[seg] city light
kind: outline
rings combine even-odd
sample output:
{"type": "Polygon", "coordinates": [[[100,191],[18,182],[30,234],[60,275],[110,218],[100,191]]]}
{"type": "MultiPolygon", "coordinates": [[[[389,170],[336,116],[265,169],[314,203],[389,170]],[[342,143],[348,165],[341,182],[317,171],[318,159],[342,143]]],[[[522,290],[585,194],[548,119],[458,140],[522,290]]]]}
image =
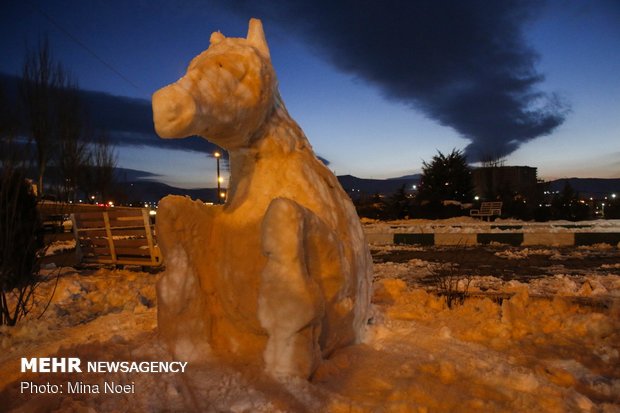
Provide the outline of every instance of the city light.
{"type": "Polygon", "coordinates": [[[225,198],[225,194],[221,191],[221,187],[223,182],[223,177],[221,176],[220,169],[220,160],[221,154],[219,151],[215,151],[217,152],[214,152],[214,156],[216,159],[216,164],[217,190],[220,195],[219,195],[222,200],[225,198]]]}

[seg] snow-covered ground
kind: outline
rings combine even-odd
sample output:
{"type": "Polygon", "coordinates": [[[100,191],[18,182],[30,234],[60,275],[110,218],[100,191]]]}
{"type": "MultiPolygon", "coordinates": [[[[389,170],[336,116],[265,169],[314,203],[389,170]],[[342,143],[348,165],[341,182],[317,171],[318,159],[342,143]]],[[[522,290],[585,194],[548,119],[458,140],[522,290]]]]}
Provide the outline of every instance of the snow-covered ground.
{"type": "Polygon", "coordinates": [[[74,250],[76,246],[75,240],[62,240],[58,241],[55,241],[46,246],[43,252],[45,256],[49,256],[57,254],[74,250]]]}
{"type": "MultiPolygon", "coordinates": [[[[168,354],[157,342],[155,285],[158,275],[135,271],[104,269],[78,272],[70,268],[46,271],[49,280],[41,286],[39,310],[54,287],[56,270],[61,273],[53,300],[40,320],[37,311],[15,328],[0,328],[0,410],[26,412],[111,412],[115,411],[148,412],[171,411],[248,412],[620,412],[620,278],[615,264],[600,265],[597,271],[566,275],[559,270],[527,282],[490,276],[472,276],[469,289],[475,296],[449,310],[442,298],[432,294],[433,287],[413,281],[427,277],[432,264],[420,258],[397,263],[388,260],[392,253],[423,250],[413,246],[373,246],[375,257],[382,257],[375,265],[373,312],[363,343],[336,352],[317,371],[310,382],[294,379],[277,381],[264,375],[257,367],[225,363],[214,357],[203,364],[190,364],[187,373],[150,374],[146,373],[20,374],[20,357],[72,356],[86,361],[107,360],[170,360],[168,354]],[[110,381],[135,384],[135,394],[19,394],[19,383],[25,380],[43,384],[81,380],[89,384],[110,381]],[[496,300],[492,293],[513,297],[496,300]]],[[[587,258],[593,249],[534,248],[498,250],[497,257],[519,266],[533,255],[550,257],[556,263],[569,258],[573,252],[587,258]]]]}

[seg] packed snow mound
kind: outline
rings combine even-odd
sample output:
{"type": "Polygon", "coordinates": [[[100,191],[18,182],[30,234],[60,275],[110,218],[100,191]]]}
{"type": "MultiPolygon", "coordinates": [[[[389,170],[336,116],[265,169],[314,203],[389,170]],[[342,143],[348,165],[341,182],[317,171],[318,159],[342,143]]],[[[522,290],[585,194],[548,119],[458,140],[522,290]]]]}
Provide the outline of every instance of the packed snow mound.
{"type": "Polygon", "coordinates": [[[379,400],[385,400],[386,411],[543,411],[547,412],[586,411],[617,411],[620,398],[619,346],[620,322],[617,308],[597,311],[570,303],[560,298],[548,300],[530,299],[526,288],[521,288],[514,297],[499,304],[487,298],[469,298],[463,305],[448,309],[444,299],[420,289],[409,289],[401,279],[383,279],[375,285],[374,301],[377,306],[365,340],[366,348],[345,349],[320,368],[314,380],[331,389],[355,388],[356,394],[369,406],[379,400]],[[346,385],[339,384],[343,368],[351,369],[346,385]],[[358,371],[375,371],[371,379],[358,371]]]}
{"type": "Polygon", "coordinates": [[[212,352],[227,358],[261,364],[272,375],[309,377],[324,358],[340,347],[359,342],[368,317],[372,262],[355,208],[333,174],[314,154],[302,130],[290,117],[280,97],[269,51],[260,21],[251,19],[247,39],[227,38],[220,33],[212,34],[210,48],[191,61],[185,77],[153,94],[154,127],[161,137],[172,138],[199,135],[229,151],[231,174],[227,203],[223,206],[210,206],[182,197],[168,196],[159,203],[157,225],[159,244],[166,263],[166,270],[158,284],[158,322],[160,335],[175,357],[186,360],[203,360],[212,352]]]}
{"type": "MultiPolygon", "coordinates": [[[[16,327],[0,329],[2,348],[0,355],[0,404],[2,411],[89,412],[266,412],[374,413],[379,412],[617,412],[620,408],[620,319],[617,308],[596,308],[573,304],[563,298],[535,299],[520,285],[516,296],[499,304],[487,298],[471,298],[449,310],[442,298],[418,288],[410,288],[401,280],[387,278],[376,283],[370,320],[363,342],[336,350],[315,372],[310,381],[297,378],[275,380],[257,367],[212,355],[199,362],[190,362],[184,374],[92,373],[86,375],[31,373],[19,373],[19,357],[78,357],[84,360],[168,361],[172,359],[156,338],[155,275],[122,270],[101,270],[93,273],[63,271],[52,304],[39,320],[38,316],[48,300],[41,300],[29,318],[16,327]],[[135,384],[135,394],[21,394],[18,386],[24,380],[55,384],[78,380],[94,383],[109,381],[135,384]]],[[[55,280],[42,283],[41,299],[54,288],[55,280]]]]}

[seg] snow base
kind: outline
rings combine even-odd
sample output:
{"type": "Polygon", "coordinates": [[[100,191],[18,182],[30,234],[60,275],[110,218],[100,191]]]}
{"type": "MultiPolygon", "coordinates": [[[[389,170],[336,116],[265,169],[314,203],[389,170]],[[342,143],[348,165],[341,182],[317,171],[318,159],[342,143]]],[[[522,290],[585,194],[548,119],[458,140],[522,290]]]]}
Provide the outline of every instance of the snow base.
{"type": "MultiPolygon", "coordinates": [[[[101,375],[19,374],[19,358],[39,356],[76,356],[84,360],[170,360],[168,353],[156,341],[155,276],[136,272],[103,270],[93,274],[80,274],[66,270],[60,281],[58,292],[46,314],[39,321],[34,317],[15,327],[0,329],[0,405],[3,411],[90,412],[143,411],[196,412],[415,412],[419,411],[456,412],[484,411],[489,412],[530,411],[559,412],[616,412],[620,410],[620,326],[619,307],[593,309],[572,304],[561,297],[543,300],[530,298],[526,289],[519,287],[516,297],[499,304],[488,299],[473,298],[449,311],[443,300],[420,289],[409,288],[401,280],[386,278],[375,285],[373,313],[363,343],[336,351],[316,372],[310,381],[292,378],[275,380],[258,368],[212,355],[200,362],[190,363],[186,374],[111,374],[101,375]],[[56,383],[81,379],[95,384],[104,381],[135,382],[136,393],[128,395],[91,394],[27,395],[18,393],[21,380],[56,383]]],[[[42,295],[54,287],[51,280],[43,285],[42,295]]]]}

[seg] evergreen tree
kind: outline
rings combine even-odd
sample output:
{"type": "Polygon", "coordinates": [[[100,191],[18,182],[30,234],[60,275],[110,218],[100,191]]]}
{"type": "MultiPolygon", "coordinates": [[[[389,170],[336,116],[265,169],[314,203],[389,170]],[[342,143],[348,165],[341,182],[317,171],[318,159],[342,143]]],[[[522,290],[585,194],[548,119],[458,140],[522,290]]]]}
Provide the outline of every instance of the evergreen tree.
{"type": "Polygon", "coordinates": [[[439,151],[432,159],[430,163],[424,161],[422,171],[423,171],[421,183],[418,194],[419,200],[428,202],[435,203],[447,200],[455,200],[463,203],[470,202],[472,198],[473,188],[471,170],[467,163],[466,158],[463,152],[459,150],[453,149],[451,153],[446,155],[439,151]]]}
{"type": "Polygon", "coordinates": [[[560,194],[557,194],[552,201],[552,215],[554,219],[560,219],[573,221],[577,221],[587,219],[589,215],[589,209],[586,204],[579,202],[579,194],[574,191],[569,181],[566,181],[564,186],[560,194]]]}
{"type": "Polygon", "coordinates": [[[405,185],[402,185],[387,201],[386,205],[386,209],[388,214],[388,218],[393,219],[403,219],[409,217],[411,212],[411,201],[407,194],[405,189],[405,185]]]}

